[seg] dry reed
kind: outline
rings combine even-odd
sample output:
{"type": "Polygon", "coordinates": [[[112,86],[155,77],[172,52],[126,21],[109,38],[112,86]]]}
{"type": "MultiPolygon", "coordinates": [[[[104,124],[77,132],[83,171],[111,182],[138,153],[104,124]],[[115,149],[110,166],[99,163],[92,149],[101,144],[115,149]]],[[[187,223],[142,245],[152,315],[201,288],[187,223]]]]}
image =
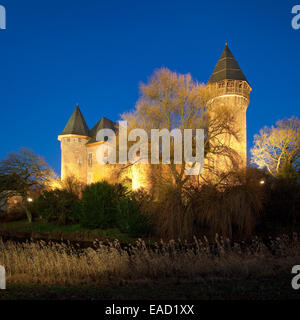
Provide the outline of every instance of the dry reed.
{"type": "Polygon", "coordinates": [[[150,248],[141,240],[123,249],[117,240],[106,245],[96,240],[93,248],[82,249],[67,244],[47,243],[42,241],[21,243],[8,242],[0,247],[0,264],[6,267],[8,284],[22,284],[73,285],[87,285],[116,284],[141,281],[146,282],[170,279],[180,279],[184,281],[194,281],[221,278],[227,278],[236,279],[274,275],[280,272],[290,272],[290,267],[300,262],[300,244],[296,236],[292,239],[286,236],[269,241],[268,247],[256,237],[248,245],[233,243],[217,236],[214,243],[209,243],[206,238],[202,240],[194,238],[194,242],[190,244],[179,241],[159,242],[150,248]]]}

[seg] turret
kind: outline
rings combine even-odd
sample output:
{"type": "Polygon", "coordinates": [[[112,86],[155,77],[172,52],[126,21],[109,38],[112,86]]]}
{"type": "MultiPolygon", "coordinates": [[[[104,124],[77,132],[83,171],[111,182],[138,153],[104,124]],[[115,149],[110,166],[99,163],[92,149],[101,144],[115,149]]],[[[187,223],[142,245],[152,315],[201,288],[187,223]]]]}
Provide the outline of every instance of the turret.
{"type": "MultiPolygon", "coordinates": [[[[241,167],[245,167],[247,162],[247,136],[246,111],[249,104],[251,88],[247,80],[238,63],[231,52],[226,42],[225,48],[209,80],[207,85],[209,96],[209,100],[207,104],[208,112],[209,116],[213,117],[215,115],[214,110],[222,108],[230,108],[235,116],[238,139],[236,139],[231,135],[226,134],[221,137],[223,141],[222,142],[236,151],[240,158],[238,161],[241,167]]],[[[214,164],[220,167],[224,165],[219,157],[216,158],[219,163],[214,164]]]]}
{"type": "Polygon", "coordinates": [[[69,176],[74,176],[82,182],[86,183],[87,179],[87,159],[86,144],[90,139],[90,134],[89,129],[86,123],[78,105],[77,105],[74,111],[62,133],[58,137],[58,139],[61,143],[61,176],[62,180],[69,176]]]}

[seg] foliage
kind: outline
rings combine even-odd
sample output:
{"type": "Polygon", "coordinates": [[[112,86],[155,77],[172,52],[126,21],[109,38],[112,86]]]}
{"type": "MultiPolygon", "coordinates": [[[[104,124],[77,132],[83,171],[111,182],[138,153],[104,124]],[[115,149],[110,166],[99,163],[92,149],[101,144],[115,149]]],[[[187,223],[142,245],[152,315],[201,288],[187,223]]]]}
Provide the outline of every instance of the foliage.
{"type": "Polygon", "coordinates": [[[136,200],[131,197],[126,197],[119,202],[117,219],[117,223],[119,228],[121,232],[126,233],[133,237],[147,236],[151,230],[149,219],[142,213],[139,204],[136,200]]]}
{"type": "Polygon", "coordinates": [[[276,176],[285,173],[288,167],[290,173],[293,170],[299,174],[300,146],[300,119],[293,117],[291,118],[277,121],[276,127],[272,126],[271,128],[265,127],[261,130],[259,135],[255,135],[254,140],[254,146],[251,150],[252,156],[252,162],[260,168],[266,168],[271,175],[276,176]]]}
{"type": "Polygon", "coordinates": [[[296,179],[292,177],[288,178],[280,176],[272,180],[272,182],[265,186],[268,197],[264,210],[261,221],[261,228],[266,232],[272,232],[270,231],[279,232],[283,232],[284,230],[293,231],[299,229],[300,225],[300,184],[296,179]]]}
{"type": "Polygon", "coordinates": [[[84,184],[78,180],[75,176],[68,176],[60,183],[60,187],[68,192],[77,196],[80,198],[81,196],[82,191],[84,187],[84,184]]]}
{"type": "Polygon", "coordinates": [[[170,185],[165,185],[161,187],[158,201],[152,203],[152,218],[155,223],[155,230],[159,236],[170,239],[174,238],[191,239],[193,236],[203,232],[211,234],[217,233],[229,237],[241,235],[246,238],[251,235],[258,221],[259,215],[263,210],[266,199],[265,191],[260,182],[264,174],[256,169],[250,170],[246,172],[234,172],[227,176],[226,184],[203,183],[199,185],[190,185],[185,187],[182,191],[170,185]]]}
{"type": "Polygon", "coordinates": [[[131,193],[132,199],[137,202],[139,207],[144,215],[151,219],[151,208],[153,205],[153,199],[154,201],[153,193],[151,194],[144,189],[142,188],[139,189],[132,192],[131,193]]]}
{"type": "Polygon", "coordinates": [[[295,184],[299,178],[299,170],[298,170],[294,167],[290,163],[286,162],[287,163],[283,163],[279,172],[276,178],[278,178],[278,181],[288,181],[292,183],[293,184],[295,184]]]}
{"type": "Polygon", "coordinates": [[[97,239],[99,240],[108,241],[108,239],[118,239],[123,242],[129,242],[135,240],[128,235],[123,233],[117,228],[111,228],[103,230],[99,229],[91,230],[83,227],[79,224],[59,225],[56,223],[50,223],[36,218],[32,223],[28,223],[23,216],[23,220],[15,221],[14,220],[1,222],[0,227],[2,233],[13,235],[18,235],[19,239],[27,239],[28,233],[32,239],[39,239],[37,240],[45,239],[53,241],[62,241],[60,240],[71,241],[81,243],[85,246],[89,242],[91,243],[97,239]]]}
{"type": "Polygon", "coordinates": [[[201,225],[208,226],[212,232],[217,232],[225,236],[232,237],[234,231],[244,237],[250,236],[255,228],[257,217],[263,206],[260,194],[254,189],[242,185],[240,186],[232,186],[223,190],[219,190],[213,186],[204,186],[196,193],[197,197],[194,202],[193,208],[197,214],[196,222],[201,225]]]}
{"type": "Polygon", "coordinates": [[[178,239],[176,238],[186,239],[191,238],[194,234],[194,224],[190,222],[190,218],[189,212],[186,211],[186,207],[183,202],[183,193],[177,188],[172,185],[165,186],[160,189],[159,194],[159,198],[157,201],[153,201],[151,208],[152,209],[151,216],[155,224],[155,231],[158,236],[169,239],[178,239]]]}
{"type": "Polygon", "coordinates": [[[66,190],[61,190],[57,189],[50,191],[44,191],[38,199],[34,203],[34,208],[41,218],[47,222],[57,223],[59,225],[65,225],[75,223],[77,220],[75,214],[79,201],[79,199],[77,195],[73,193],[66,190]]]}
{"type": "Polygon", "coordinates": [[[119,227],[120,231],[128,234],[131,236],[140,236],[147,235],[150,230],[150,225],[148,220],[145,215],[142,214],[141,207],[142,202],[138,202],[127,190],[122,184],[110,184],[106,182],[99,182],[88,186],[82,191],[82,198],[80,206],[80,214],[79,219],[82,226],[93,229],[98,228],[104,229],[106,228],[119,227]]]}
{"type": "Polygon", "coordinates": [[[10,153],[4,160],[0,161],[0,198],[8,199],[14,196],[21,196],[23,205],[27,215],[28,221],[32,222],[32,215],[27,201],[30,191],[43,189],[55,174],[50,168],[43,158],[35,154],[29,149],[22,148],[18,153],[10,153]]]}
{"type": "Polygon", "coordinates": [[[118,202],[122,199],[126,197],[126,189],[122,185],[118,184],[112,185],[105,181],[92,184],[85,187],[82,192],[82,197],[80,207],[80,213],[79,220],[81,225],[88,228],[92,229],[99,228],[106,228],[115,226],[117,224],[116,219],[118,211],[118,202]]]}
{"type": "Polygon", "coordinates": [[[141,92],[141,96],[136,105],[136,109],[132,112],[123,114],[124,119],[128,121],[130,127],[141,127],[149,133],[154,128],[165,128],[170,131],[175,128],[184,129],[183,126],[192,128],[201,127],[203,124],[203,110],[205,102],[205,95],[204,86],[194,83],[190,74],[184,75],[178,74],[164,68],[156,70],[149,80],[148,84],[141,84],[140,88],[141,92]]]}

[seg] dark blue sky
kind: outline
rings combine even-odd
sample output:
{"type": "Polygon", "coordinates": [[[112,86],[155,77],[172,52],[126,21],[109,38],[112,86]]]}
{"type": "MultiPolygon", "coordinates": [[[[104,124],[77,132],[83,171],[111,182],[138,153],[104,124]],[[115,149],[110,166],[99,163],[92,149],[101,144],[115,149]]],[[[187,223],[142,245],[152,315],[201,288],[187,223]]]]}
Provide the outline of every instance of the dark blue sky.
{"type": "Polygon", "coordinates": [[[5,6],[7,11],[7,30],[0,30],[0,71],[1,144],[0,158],[22,146],[28,147],[44,157],[56,171],[60,171],[60,147],[56,137],[62,130],[78,102],[90,128],[103,116],[116,121],[121,113],[133,108],[138,97],[138,86],[140,81],[145,82],[155,69],[164,66],[180,73],[191,73],[193,78],[201,82],[207,81],[227,41],[253,89],[248,113],[248,148],[252,146],[253,135],[265,125],[272,125],[279,119],[294,115],[299,116],[300,94],[300,32],[291,28],[291,9],[298,1],[278,0],[274,1],[206,0],[125,0],[0,0],[0,4],[5,6]]]}

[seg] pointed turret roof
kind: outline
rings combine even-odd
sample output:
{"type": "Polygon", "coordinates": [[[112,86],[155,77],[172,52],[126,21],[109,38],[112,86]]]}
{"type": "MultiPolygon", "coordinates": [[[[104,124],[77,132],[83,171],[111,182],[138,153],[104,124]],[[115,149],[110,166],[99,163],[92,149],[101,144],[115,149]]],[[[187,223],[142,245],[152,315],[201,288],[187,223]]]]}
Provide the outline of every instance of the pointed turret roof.
{"type": "Polygon", "coordinates": [[[231,52],[229,48],[227,43],[226,42],[225,48],[214,70],[214,71],[209,80],[208,83],[213,83],[218,82],[224,80],[238,80],[247,81],[247,80],[238,63],[231,52]]]}
{"type": "Polygon", "coordinates": [[[66,126],[61,134],[62,135],[72,134],[76,135],[89,136],[89,129],[86,123],[78,105],[76,105],[76,107],[66,126]]]}
{"type": "Polygon", "coordinates": [[[116,131],[116,123],[104,117],[102,117],[100,121],[98,121],[96,125],[91,129],[90,134],[91,138],[88,142],[88,144],[92,143],[97,142],[96,137],[99,130],[104,129],[111,129],[115,131],[116,131]]]}

